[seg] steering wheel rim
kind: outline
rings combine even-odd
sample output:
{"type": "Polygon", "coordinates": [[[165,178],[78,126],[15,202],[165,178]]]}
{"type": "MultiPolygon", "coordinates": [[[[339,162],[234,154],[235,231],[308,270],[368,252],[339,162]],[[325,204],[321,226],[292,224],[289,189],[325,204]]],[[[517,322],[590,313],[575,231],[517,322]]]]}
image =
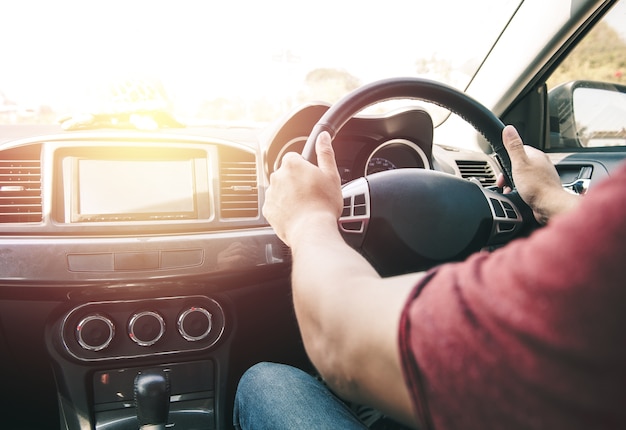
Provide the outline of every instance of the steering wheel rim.
{"type": "Polygon", "coordinates": [[[483,105],[459,90],[444,84],[431,80],[413,77],[403,77],[379,80],[361,87],[350,93],[335,104],[321,117],[312,130],[306,142],[301,155],[308,161],[316,164],[315,143],[317,138],[321,132],[328,131],[332,140],[348,120],[367,107],[380,102],[395,99],[417,99],[433,103],[445,108],[458,115],[473,126],[480,133],[484,136],[494,152],[496,158],[502,169],[505,180],[513,189],[513,182],[510,158],[502,142],[502,132],[504,125],[498,117],[483,105]]]}

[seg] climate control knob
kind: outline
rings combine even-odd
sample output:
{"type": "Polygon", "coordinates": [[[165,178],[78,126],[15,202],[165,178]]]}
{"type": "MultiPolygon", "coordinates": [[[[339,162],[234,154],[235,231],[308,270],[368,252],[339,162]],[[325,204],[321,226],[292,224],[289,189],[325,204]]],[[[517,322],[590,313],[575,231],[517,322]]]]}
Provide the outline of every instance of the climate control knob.
{"type": "Polygon", "coordinates": [[[165,333],[165,322],[162,316],[155,312],[151,311],[144,311],[134,314],[130,319],[128,325],[128,334],[131,340],[140,346],[150,346],[155,344],[165,333]]]}
{"type": "Polygon", "coordinates": [[[188,341],[199,341],[206,338],[212,330],[212,316],[210,312],[204,308],[192,306],[188,308],[179,315],[178,322],[178,330],[182,337],[188,341]]]}
{"type": "Polygon", "coordinates": [[[110,319],[100,314],[91,314],[80,320],[76,326],[75,332],[78,343],[84,349],[90,351],[99,351],[107,348],[113,339],[115,333],[115,329],[114,325],[110,319]]]}

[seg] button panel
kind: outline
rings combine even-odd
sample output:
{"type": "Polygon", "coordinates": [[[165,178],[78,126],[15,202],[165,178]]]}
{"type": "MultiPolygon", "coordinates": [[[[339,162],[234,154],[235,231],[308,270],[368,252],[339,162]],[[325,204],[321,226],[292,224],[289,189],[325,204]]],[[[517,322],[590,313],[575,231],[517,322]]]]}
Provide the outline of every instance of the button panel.
{"type": "Polygon", "coordinates": [[[85,361],[96,361],[112,359],[138,357],[159,354],[169,354],[209,349],[219,341],[225,330],[225,315],[221,306],[217,301],[205,296],[190,296],[137,300],[92,302],[76,307],[66,314],[62,321],[61,330],[61,343],[68,354],[77,359],[85,361]]]}

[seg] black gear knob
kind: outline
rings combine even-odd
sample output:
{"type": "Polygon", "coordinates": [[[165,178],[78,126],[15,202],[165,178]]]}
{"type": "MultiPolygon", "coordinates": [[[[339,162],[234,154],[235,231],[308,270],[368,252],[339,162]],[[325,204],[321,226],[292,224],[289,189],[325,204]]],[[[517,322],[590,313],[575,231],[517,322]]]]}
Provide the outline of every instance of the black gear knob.
{"type": "Polygon", "coordinates": [[[149,370],[139,372],[135,378],[134,385],[134,394],[137,416],[141,430],[165,430],[168,419],[170,396],[170,386],[167,372],[159,369],[149,370]]]}

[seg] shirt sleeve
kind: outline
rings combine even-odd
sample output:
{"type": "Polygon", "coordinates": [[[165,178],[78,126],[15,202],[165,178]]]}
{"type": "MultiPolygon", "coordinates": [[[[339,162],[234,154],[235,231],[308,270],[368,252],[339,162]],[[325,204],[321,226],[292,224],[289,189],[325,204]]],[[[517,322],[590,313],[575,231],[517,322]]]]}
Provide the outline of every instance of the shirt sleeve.
{"type": "Polygon", "coordinates": [[[626,428],[626,266],[626,174],[625,164],[613,178],[592,190],[576,210],[557,218],[528,238],[520,239],[493,253],[480,252],[461,263],[446,264],[432,270],[415,288],[402,313],[399,335],[399,345],[405,379],[420,423],[426,428],[499,428],[514,429],[567,428],[626,428]]]}

